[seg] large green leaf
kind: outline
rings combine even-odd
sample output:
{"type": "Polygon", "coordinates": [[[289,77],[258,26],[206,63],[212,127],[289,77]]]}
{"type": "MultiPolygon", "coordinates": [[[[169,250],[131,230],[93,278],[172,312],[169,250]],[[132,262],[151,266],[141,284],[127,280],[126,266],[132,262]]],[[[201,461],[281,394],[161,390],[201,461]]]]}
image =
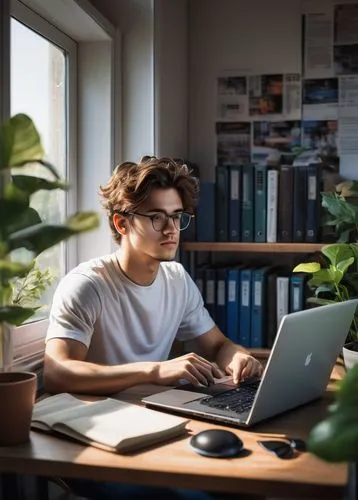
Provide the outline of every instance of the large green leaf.
{"type": "Polygon", "coordinates": [[[311,279],[309,281],[309,285],[313,287],[315,287],[319,286],[324,283],[331,283],[332,281],[331,275],[328,270],[328,269],[325,268],[320,270],[313,274],[311,279]]]}
{"type": "Polygon", "coordinates": [[[332,462],[343,461],[358,461],[358,455],[358,365],[356,365],[350,370],[349,370],[341,383],[339,389],[336,393],[336,404],[332,405],[330,410],[331,414],[328,418],[316,425],[311,432],[308,441],[308,449],[319,457],[332,462]]]}
{"type": "Polygon", "coordinates": [[[84,212],[68,219],[65,225],[52,225],[40,224],[24,229],[13,234],[9,238],[9,242],[11,250],[19,248],[25,248],[31,251],[36,255],[70,237],[76,234],[91,230],[99,226],[99,216],[94,212],[84,212]]]}
{"type": "Polygon", "coordinates": [[[44,151],[42,147],[39,134],[32,120],[26,114],[17,114],[0,126],[0,169],[11,167],[21,166],[30,161],[42,160],[44,156],[44,151]]]}
{"type": "Polygon", "coordinates": [[[0,322],[6,322],[18,326],[22,324],[34,314],[38,308],[25,308],[18,306],[14,306],[10,305],[6,306],[0,307],[0,322]]]}
{"type": "Polygon", "coordinates": [[[294,268],[292,272],[315,273],[318,272],[321,268],[321,267],[320,263],[316,262],[306,262],[308,263],[303,263],[299,264],[294,268]]]}
{"type": "Polygon", "coordinates": [[[5,280],[8,281],[8,280],[18,276],[19,277],[25,276],[30,270],[32,268],[32,264],[28,265],[23,264],[18,262],[13,262],[9,260],[0,260],[0,283],[5,280]]]}
{"type": "Polygon", "coordinates": [[[5,217],[5,221],[7,225],[6,232],[8,235],[25,228],[41,223],[42,221],[37,211],[31,207],[27,207],[21,214],[22,215],[15,218],[17,219],[11,221],[7,220],[7,217],[5,217]]]}
{"type": "Polygon", "coordinates": [[[29,206],[29,196],[21,190],[17,188],[12,182],[6,184],[3,191],[3,195],[0,199],[0,226],[2,233],[4,228],[11,224],[19,218],[26,210],[29,206]]]}
{"type": "Polygon", "coordinates": [[[340,262],[350,258],[353,254],[352,250],[348,244],[340,243],[333,244],[327,245],[321,248],[322,254],[326,256],[329,260],[332,265],[336,266],[340,262]]]}
{"type": "Polygon", "coordinates": [[[31,195],[40,190],[51,190],[60,189],[65,190],[69,188],[68,184],[58,181],[50,181],[46,179],[38,177],[27,175],[13,175],[12,179],[14,184],[20,189],[25,192],[29,195],[31,195]]]}

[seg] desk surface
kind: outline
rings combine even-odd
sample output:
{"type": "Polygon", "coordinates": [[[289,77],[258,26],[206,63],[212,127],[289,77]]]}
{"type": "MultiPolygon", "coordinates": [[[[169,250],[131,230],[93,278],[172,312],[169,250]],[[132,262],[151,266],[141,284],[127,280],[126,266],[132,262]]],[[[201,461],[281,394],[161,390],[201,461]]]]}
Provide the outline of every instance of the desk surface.
{"type": "MultiPolygon", "coordinates": [[[[215,491],[248,493],[279,497],[334,498],[341,498],[347,479],[347,466],[343,464],[327,464],[309,453],[302,453],[295,459],[285,461],[277,458],[261,448],[257,443],[257,439],[269,436],[292,436],[306,439],[312,426],[324,417],[333,387],[329,384],[325,398],[272,419],[256,426],[251,430],[231,429],[241,437],[247,450],[246,456],[228,459],[218,459],[202,457],[194,453],[189,447],[189,437],[185,436],[170,442],[130,455],[120,455],[85,446],[52,436],[32,431],[30,441],[23,445],[12,447],[0,447],[0,472],[4,472],[48,476],[76,477],[121,482],[134,482],[140,484],[200,489],[215,491]]],[[[215,426],[211,423],[193,420],[189,424],[190,432],[195,433],[206,428],[215,426]]],[[[339,378],[339,371],[334,370],[332,380],[339,378]]]]}

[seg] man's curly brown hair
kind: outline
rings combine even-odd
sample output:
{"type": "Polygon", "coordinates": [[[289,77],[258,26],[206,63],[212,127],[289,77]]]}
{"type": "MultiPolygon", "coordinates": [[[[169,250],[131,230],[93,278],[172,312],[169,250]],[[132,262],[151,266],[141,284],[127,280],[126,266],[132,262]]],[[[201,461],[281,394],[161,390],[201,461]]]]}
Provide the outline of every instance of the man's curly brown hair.
{"type": "Polygon", "coordinates": [[[107,213],[110,227],[114,240],[120,244],[121,236],[113,226],[113,215],[118,212],[122,213],[131,212],[137,210],[140,205],[146,201],[152,190],[157,188],[166,189],[173,188],[177,190],[183,204],[183,209],[189,213],[193,213],[196,205],[199,188],[198,179],[192,175],[192,171],[181,161],[165,157],[159,158],[155,157],[145,156],[138,163],[130,162],[125,162],[117,166],[108,182],[105,186],[101,186],[99,193],[102,199],[101,202],[107,213]]]}

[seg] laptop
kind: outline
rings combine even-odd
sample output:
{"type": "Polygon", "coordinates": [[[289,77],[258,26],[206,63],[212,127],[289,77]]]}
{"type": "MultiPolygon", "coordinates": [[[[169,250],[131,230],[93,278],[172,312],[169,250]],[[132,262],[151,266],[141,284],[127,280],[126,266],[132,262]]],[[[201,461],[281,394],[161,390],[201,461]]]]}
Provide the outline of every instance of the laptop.
{"type": "Polygon", "coordinates": [[[277,335],[261,379],[245,381],[236,386],[231,382],[217,383],[209,387],[196,387],[189,384],[151,395],[141,400],[149,407],[178,413],[241,427],[251,426],[268,418],[309,402],[322,396],[325,391],[335,363],[348,332],[358,303],[357,299],[348,301],[321,306],[285,315],[280,324],[277,335]]]}

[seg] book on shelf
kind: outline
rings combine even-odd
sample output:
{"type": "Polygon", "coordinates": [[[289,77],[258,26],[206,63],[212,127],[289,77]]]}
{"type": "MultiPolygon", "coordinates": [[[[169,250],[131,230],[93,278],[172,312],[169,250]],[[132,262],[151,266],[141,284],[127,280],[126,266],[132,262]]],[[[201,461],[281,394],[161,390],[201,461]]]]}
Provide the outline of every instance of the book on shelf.
{"type": "Polygon", "coordinates": [[[34,405],[31,427],[38,430],[57,433],[67,436],[85,444],[90,445],[108,451],[122,453],[130,452],[146,446],[158,443],[185,433],[188,419],[155,411],[138,405],[121,401],[111,398],[102,399],[92,402],[84,401],[67,393],[63,393],[46,398],[34,405]]]}

